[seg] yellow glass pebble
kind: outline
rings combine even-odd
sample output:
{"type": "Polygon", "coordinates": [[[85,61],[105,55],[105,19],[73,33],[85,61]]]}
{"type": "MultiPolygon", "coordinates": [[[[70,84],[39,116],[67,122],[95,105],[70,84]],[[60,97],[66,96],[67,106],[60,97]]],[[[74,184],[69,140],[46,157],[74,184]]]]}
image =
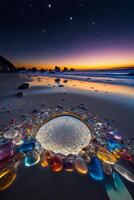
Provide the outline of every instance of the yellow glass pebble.
{"type": "Polygon", "coordinates": [[[97,153],[97,157],[104,162],[111,164],[115,164],[116,163],[116,159],[113,154],[103,147],[99,147],[97,153]]]}
{"type": "Polygon", "coordinates": [[[13,168],[7,168],[3,169],[0,173],[0,191],[3,190],[7,189],[13,182],[15,180],[16,176],[15,169],[13,168]]]}

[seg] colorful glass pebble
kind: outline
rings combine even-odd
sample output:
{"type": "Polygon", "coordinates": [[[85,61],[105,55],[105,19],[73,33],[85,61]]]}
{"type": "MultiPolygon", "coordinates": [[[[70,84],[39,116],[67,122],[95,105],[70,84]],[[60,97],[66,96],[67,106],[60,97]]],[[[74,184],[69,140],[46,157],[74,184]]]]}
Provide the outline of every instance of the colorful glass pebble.
{"type": "Polygon", "coordinates": [[[74,165],[73,160],[69,159],[65,159],[63,164],[64,166],[64,170],[68,172],[72,172],[74,169],[74,165]]]}
{"type": "Polygon", "coordinates": [[[3,143],[1,140],[0,147],[0,161],[2,161],[8,157],[9,157],[9,158],[13,156],[14,152],[14,148],[12,142],[8,140],[3,140],[3,143]]]}
{"type": "Polygon", "coordinates": [[[28,142],[30,143],[25,143],[18,147],[17,151],[21,153],[23,153],[28,152],[33,150],[35,146],[35,142],[28,142]]]}
{"type": "Polygon", "coordinates": [[[24,160],[24,162],[25,166],[30,167],[36,164],[40,161],[40,157],[39,153],[38,153],[35,151],[30,151],[32,152],[28,152],[25,157],[24,160]]]}
{"type": "Polygon", "coordinates": [[[53,156],[50,160],[50,167],[53,172],[60,172],[63,168],[63,163],[61,159],[57,156],[53,156]]]}
{"type": "Polygon", "coordinates": [[[134,182],[134,175],[128,170],[124,167],[118,164],[115,165],[115,170],[120,174],[126,179],[131,182],[134,182]]]}
{"type": "Polygon", "coordinates": [[[97,153],[97,157],[104,162],[111,164],[115,164],[116,163],[116,159],[113,155],[113,154],[103,147],[99,147],[97,153]]]}
{"type": "Polygon", "coordinates": [[[0,172],[0,190],[5,190],[6,189],[12,184],[16,177],[16,173],[14,168],[6,168],[1,171],[0,172]]]}
{"type": "Polygon", "coordinates": [[[98,180],[98,181],[103,180],[104,177],[102,167],[100,162],[98,158],[97,157],[93,157],[89,166],[89,174],[93,179],[98,180]]]}
{"type": "Polygon", "coordinates": [[[11,128],[4,133],[4,137],[8,139],[12,139],[16,137],[18,135],[18,131],[13,128],[11,128]]]}
{"type": "Polygon", "coordinates": [[[88,173],[88,169],[86,164],[83,158],[81,157],[77,157],[74,162],[75,167],[77,171],[81,174],[87,174],[88,173]]]}

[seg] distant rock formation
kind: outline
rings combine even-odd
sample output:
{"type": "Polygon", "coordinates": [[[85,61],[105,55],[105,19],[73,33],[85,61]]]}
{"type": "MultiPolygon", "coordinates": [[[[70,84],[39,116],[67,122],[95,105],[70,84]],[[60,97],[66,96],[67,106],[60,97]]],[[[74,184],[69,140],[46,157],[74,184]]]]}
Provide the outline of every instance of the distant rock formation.
{"type": "Polygon", "coordinates": [[[10,62],[6,59],[1,56],[0,57],[0,72],[15,72],[16,70],[15,66],[10,62]]]}

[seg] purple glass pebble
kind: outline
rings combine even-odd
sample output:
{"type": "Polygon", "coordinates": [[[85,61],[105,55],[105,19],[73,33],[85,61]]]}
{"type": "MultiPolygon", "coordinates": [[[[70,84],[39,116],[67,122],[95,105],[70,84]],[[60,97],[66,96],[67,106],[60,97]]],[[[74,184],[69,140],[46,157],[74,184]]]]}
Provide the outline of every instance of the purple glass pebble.
{"type": "Polygon", "coordinates": [[[14,153],[13,146],[12,142],[10,141],[4,140],[6,141],[0,142],[0,161],[1,161],[7,158],[8,157],[12,157],[14,153]]]}

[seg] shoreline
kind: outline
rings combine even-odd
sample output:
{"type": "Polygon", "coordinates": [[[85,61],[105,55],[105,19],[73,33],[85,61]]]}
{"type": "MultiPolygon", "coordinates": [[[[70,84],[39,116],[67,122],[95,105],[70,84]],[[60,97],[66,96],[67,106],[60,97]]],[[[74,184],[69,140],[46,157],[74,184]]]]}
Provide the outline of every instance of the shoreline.
{"type": "MultiPolygon", "coordinates": [[[[81,106],[81,104],[92,114],[97,114],[100,118],[109,120],[113,121],[113,125],[122,133],[130,137],[134,137],[133,132],[134,126],[133,122],[134,116],[134,109],[133,105],[126,105],[127,100],[124,101],[123,97],[119,95],[119,99],[109,92],[110,93],[105,93],[102,91],[96,91],[96,87],[92,90],[88,91],[81,90],[76,88],[76,86],[69,88],[65,82],[64,87],[58,87],[56,83],[54,88],[54,79],[51,85],[50,85],[49,81],[46,77],[42,77],[47,85],[43,86],[40,86],[45,84],[42,80],[38,79],[34,83],[32,76],[24,77],[19,75],[13,74],[10,76],[8,73],[8,78],[8,82],[2,82],[6,77],[0,78],[0,84],[5,83],[1,89],[0,87],[0,105],[1,103],[0,118],[1,118],[0,129],[1,129],[7,124],[14,118],[21,121],[21,116],[26,113],[31,113],[34,109],[40,110],[44,108],[49,108],[59,106],[65,107],[76,106],[81,106]],[[24,95],[22,98],[14,96],[17,92],[23,91],[22,90],[18,90],[18,86],[24,82],[29,82],[32,88],[24,90],[23,89],[24,95]],[[3,106],[7,106],[6,110],[2,110],[3,106]],[[124,102],[124,103],[119,102],[121,101],[124,102]]],[[[133,103],[133,97],[132,100],[133,103]]]]}

